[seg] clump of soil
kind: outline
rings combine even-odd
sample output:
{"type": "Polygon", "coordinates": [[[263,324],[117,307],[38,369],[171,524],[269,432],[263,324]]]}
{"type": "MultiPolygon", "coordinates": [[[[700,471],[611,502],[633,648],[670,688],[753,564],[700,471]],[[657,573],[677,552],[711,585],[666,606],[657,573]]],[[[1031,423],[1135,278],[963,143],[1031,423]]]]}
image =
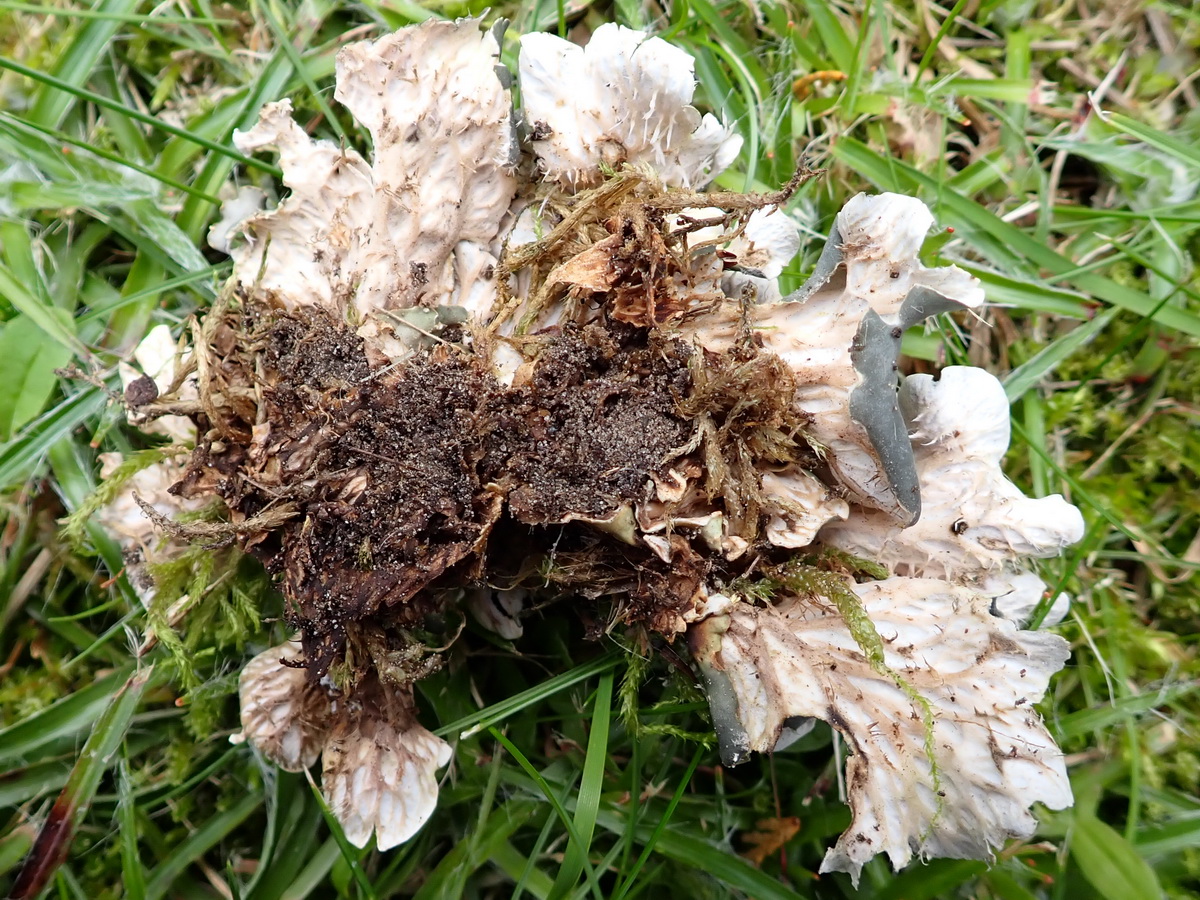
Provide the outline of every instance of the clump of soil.
{"type": "Polygon", "coordinates": [[[644,498],[648,476],[663,469],[669,451],[685,442],[692,428],[678,413],[676,401],[690,390],[688,363],[692,351],[679,341],[648,340],[646,333],[620,324],[567,327],[549,339],[538,357],[530,383],[511,392],[497,407],[498,446],[489,460],[491,478],[509,486],[508,503],[515,518],[530,525],[561,522],[571,516],[601,519],[613,514],[623,501],[644,498]]]}
{"type": "Polygon", "coordinates": [[[200,416],[202,438],[176,491],[188,496],[221,495],[236,522],[252,525],[287,503],[296,513],[272,531],[245,530],[240,539],[279,579],[294,625],[304,631],[313,672],[324,672],[337,657],[353,622],[385,618],[390,627],[414,627],[438,607],[437,591],[481,579],[486,547],[498,525],[522,530],[524,551],[533,557],[559,535],[543,527],[577,518],[605,519],[625,504],[646,499],[651,476],[662,472],[673,450],[688,441],[693,425],[678,412],[679,400],[690,391],[690,347],[620,323],[567,326],[538,338],[531,376],[514,388],[503,388],[462,343],[443,343],[396,366],[371,367],[360,337],[322,312],[289,313],[248,305],[240,311],[222,311],[220,324],[206,323],[209,415],[200,416]]]}

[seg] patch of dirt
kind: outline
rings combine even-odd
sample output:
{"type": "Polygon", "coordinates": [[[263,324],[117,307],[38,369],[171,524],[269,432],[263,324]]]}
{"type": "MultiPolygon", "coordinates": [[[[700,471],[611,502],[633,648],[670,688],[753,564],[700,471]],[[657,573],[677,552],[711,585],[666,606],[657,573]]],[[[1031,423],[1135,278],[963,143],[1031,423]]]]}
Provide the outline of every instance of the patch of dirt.
{"type": "Polygon", "coordinates": [[[538,357],[530,383],[510,393],[497,407],[498,438],[489,461],[493,478],[511,486],[508,502],[515,518],[530,525],[562,522],[570,515],[600,518],[612,515],[623,501],[644,498],[648,476],[661,470],[669,452],[686,441],[691,427],[677,412],[677,400],[689,391],[689,349],[679,341],[647,340],[645,333],[629,327],[591,325],[580,328],[571,325],[550,339],[538,357]]]}
{"type": "MultiPolygon", "coordinates": [[[[462,345],[442,344],[397,366],[371,369],[360,338],[324,314],[290,314],[253,308],[226,314],[209,344],[210,402],[223,425],[200,419],[207,438],[200,441],[177,491],[189,497],[219,493],[239,522],[252,525],[287,503],[298,512],[272,531],[242,533],[242,543],[278,576],[295,625],[306,634],[306,656],[321,674],[339,655],[350,624],[369,618],[386,619],[390,627],[415,627],[438,606],[428,589],[478,578],[489,537],[501,518],[512,527],[549,525],[576,517],[605,518],[625,503],[645,498],[651,474],[660,473],[672,450],[687,441],[692,426],[677,413],[678,399],[689,391],[689,348],[680,342],[650,338],[646,331],[623,325],[568,327],[544,336],[527,383],[503,389],[462,345]],[[253,396],[257,401],[244,409],[231,398],[253,396]]],[[[548,528],[534,528],[531,555],[553,538],[548,528]]]]}

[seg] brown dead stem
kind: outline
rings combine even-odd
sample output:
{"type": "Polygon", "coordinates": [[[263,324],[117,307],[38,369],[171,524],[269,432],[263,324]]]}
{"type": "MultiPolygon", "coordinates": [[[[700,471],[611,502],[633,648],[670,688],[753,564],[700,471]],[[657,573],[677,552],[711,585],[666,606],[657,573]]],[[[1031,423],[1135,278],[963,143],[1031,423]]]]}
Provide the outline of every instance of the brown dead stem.
{"type": "Polygon", "coordinates": [[[177,521],[159,512],[135,492],[132,496],[141,509],[156,526],[172,537],[188,542],[200,542],[213,549],[228,545],[240,536],[274,530],[298,515],[301,510],[293,503],[283,503],[258,515],[238,521],[185,523],[177,521]]]}

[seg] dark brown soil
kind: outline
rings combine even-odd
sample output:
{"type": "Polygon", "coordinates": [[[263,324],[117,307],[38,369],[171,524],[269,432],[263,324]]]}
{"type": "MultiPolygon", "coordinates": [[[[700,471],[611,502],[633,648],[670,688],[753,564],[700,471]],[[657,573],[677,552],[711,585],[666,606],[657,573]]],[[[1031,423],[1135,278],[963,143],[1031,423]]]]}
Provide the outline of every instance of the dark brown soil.
{"type": "MultiPolygon", "coordinates": [[[[415,627],[438,606],[431,589],[479,579],[488,542],[497,526],[518,529],[524,553],[537,558],[563,530],[547,527],[574,517],[605,518],[627,502],[646,499],[651,473],[660,473],[673,450],[688,440],[692,426],[676,410],[690,386],[688,346],[627,325],[570,327],[542,336],[529,382],[503,389],[464,346],[445,342],[394,367],[370,368],[360,338],[325,315],[254,311],[229,315],[210,341],[211,396],[222,421],[199,444],[180,490],[192,496],[219,492],[237,519],[251,519],[287,502],[300,512],[272,533],[247,534],[242,543],[278,575],[295,625],[304,631],[313,672],[323,674],[336,659],[351,624],[370,617],[398,628],[415,627]]],[[[644,551],[624,548],[620,568],[633,572],[650,563],[644,551]]],[[[597,536],[567,542],[595,556],[597,536]]],[[[201,432],[214,423],[201,416],[201,432]]]]}
{"type": "Polygon", "coordinates": [[[496,407],[496,430],[489,459],[490,477],[510,485],[509,504],[515,518],[530,525],[561,522],[571,515],[602,519],[614,513],[623,501],[644,498],[649,474],[661,471],[669,451],[685,443],[691,427],[677,413],[678,400],[689,391],[688,360],[691,352],[679,341],[647,342],[643,331],[618,325],[610,329],[591,324],[583,328],[569,327],[551,338],[540,355],[530,383],[506,396],[496,407]]]}

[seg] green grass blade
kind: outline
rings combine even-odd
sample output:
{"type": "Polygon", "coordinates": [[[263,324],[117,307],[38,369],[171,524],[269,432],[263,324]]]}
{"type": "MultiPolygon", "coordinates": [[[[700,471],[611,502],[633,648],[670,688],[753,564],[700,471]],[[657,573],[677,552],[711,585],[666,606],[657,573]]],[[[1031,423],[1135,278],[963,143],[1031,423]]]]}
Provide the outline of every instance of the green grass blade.
{"type": "MultiPolygon", "coordinates": [[[[666,828],[674,813],[704,753],[704,747],[697,747],[690,764],[660,819],[646,841],[641,853],[615,894],[615,900],[622,900],[636,883],[637,878],[650,856],[660,844],[666,828]]],[[[636,825],[632,829],[636,834],[639,830],[636,825]]]]}
{"type": "MultiPolygon", "coordinates": [[[[704,838],[666,827],[667,815],[652,829],[647,825],[638,826],[638,839],[648,842],[653,839],[653,852],[687,867],[700,870],[719,882],[758,900],[798,900],[805,896],[789,888],[724,847],[704,838]]],[[[615,834],[622,834],[626,824],[624,813],[607,806],[600,811],[597,824],[615,834]]]]}
{"type": "Polygon", "coordinates": [[[204,17],[145,15],[75,7],[65,8],[20,2],[13,0],[0,0],[0,8],[18,12],[25,12],[43,16],[54,16],[81,20],[96,19],[138,25],[154,24],[163,25],[206,25],[210,26],[233,25],[237,23],[237,19],[204,17]]]}
{"type": "MultiPolygon", "coordinates": [[[[253,84],[236,107],[226,110],[221,132],[222,141],[230,140],[234,129],[252,127],[262,106],[282,94],[294,70],[287,55],[280,51],[264,66],[253,84]]],[[[198,242],[203,238],[203,232],[212,212],[212,204],[206,200],[190,196],[176,218],[177,227],[192,240],[198,242]]],[[[220,156],[210,156],[195,180],[196,186],[208,195],[216,193],[228,180],[238,159],[231,154],[220,156]]],[[[311,32],[306,32],[297,37],[301,42],[311,37],[311,32]]]]}
{"type": "MultiPolygon", "coordinates": [[[[57,369],[68,364],[73,356],[69,349],[44,339],[42,330],[28,316],[20,315],[3,324],[0,334],[0,440],[6,439],[42,412],[58,383],[57,369]]],[[[60,309],[50,313],[63,313],[60,309]]]]}
{"type": "Polygon", "coordinates": [[[1097,334],[1107,328],[1120,311],[1114,307],[1103,311],[1091,321],[1075,329],[1065,336],[1046,346],[1033,357],[1010,372],[1004,379],[1005,391],[1010,403],[1014,403],[1041,381],[1044,377],[1094,339],[1097,334]]]}
{"type": "Polygon", "coordinates": [[[1200,168],[1200,152],[1193,143],[1187,143],[1123,114],[1117,113],[1107,113],[1102,116],[1103,122],[1164,152],[1192,166],[1200,168]]]}
{"type": "Polygon", "coordinates": [[[543,872],[533,867],[531,858],[526,858],[510,841],[505,840],[496,844],[492,849],[490,860],[508,876],[520,889],[528,891],[539,900],[548,900],[553,886],[553,880],[543,872]]]}
{"type": "Polygon", "coordinates": [[[13,767],[20,765],[23,760],[32,758],[31,754],[61,738],[76,735],[92,726],[106,709],[111,707],[112,699],[130,676],[131,666],[122,671],[114,672],[102,679],[65,697],[39,713],[0,732],[0,764],[13,767]]]}
{"type": "Polygon", "coordinates": [[[207,194],[181,181],[176,180],[97,145],[93,142],[78,139],[58,130],[19,119],[6,112],[0,112],[0,117],[14,129],[27,129],[48,137],[61,144],[79,148],[100,158],[109,161],[158,181],[170,188],[195,196],[213,203],[219,203],[219,199],[212,195],[207,194]]]}
{"type": "Polygon", "coordinates": [[[1184,698],[1196,693],[1200,686],[1200,682],[1191,681],[1166,685],[1160,690],[1148,690],[1144,693],[1120,698],[1110,703],[1068,714],[1058,720],[1055,731],[1065,739],[1099,731],[1128,720],[1131,715],[1173,705],[1184,698]]]}
{"type": "Polygon", "coordinates": [[[86,742],[62,792],[51,809],[14,883],[10,896],[15,900],[25,900],[39,895],[68,853],[72,839],[94,796],[102,775],[118,750],[153,672],[151,667],[134,674],[119,688],[96,723],[86,742]]]}
{"type": "MultiPolygon", "coordinates": [[[[263,5],[262,13],[292,69],[298,74],[311,95],[312,99],[342,144],[349,144],[349,138],[320,90],[307,65],[283,26],[272,12],[269,5],[263,5]]],[[[312,28],[308,27],[298,38],[303,41],[310,36],[312,28]]]]}
{"type": "Polygon", "coordinates": [[[1095,310],[1086,298],[1077,293],[1056,288],[1045,283],[1028,277],[1004,275],[991,269],[983,268],[966,263],[955,263],[981,280],[989,303],[1014,307],[1018,309],[1046,313],[1067,318],[1084,319],[1090,318],[1095,310]]]}
{"type": "Polygon", "coordinates": [[[145,900],[146,892],[145,868],[142,864],[139,849],[139,832],[136,801],[133,792],[129,767],[127,759],[121,759],[118,770],[118,784],[120,797],[117,808],[117,818],[121,850],[123,883],[123,896],[128,900],[145,900]]]}
{"type": "Polygon", "coordinates": [[[1143,828],[1136,839],[1136,849],[1143,858],[1152,859],[1171,858],[1200,846],[1200,810],[1187,817],[1155,826],[1143,828]]]}
{"type": "Polygon", "coordinates": [[[302,900],[311,896],[317,896],[316,892],[330,870],[341,856],[341,851],[336,840],[331,836],[307,861],[295,880],[279,895],[279,900],[302,900]]]}
{"type": "Polygon", "coordinates": [[[874,895],[875,900],[940,900],[945,897],[954,896],[962,886],[987,871],[986,863],[968,860],[934,860],[929,864],[909,869],[899,874],[874,895]]]}
{"type": "Polygon", "coordinates": [[[435,730],[435,734],[442,737],[458,736],[464,738],[492,726],[542,700],[589,678],[615,669],[621,658],[618,653],[610,653],[581,665],[473,714],[454,721],[435,730]]]}
{"type": "Polygon", "coordinates": [[[1107,900],[1160,900],[1164,895],[1152,868],[1119,833],[1092,815],[1079,815],[1075,819],[1070,838],[1070,851],[1081,871],[1099,895],[1107,900]]]}
{"type": "Polygon", "coordinates": [[[833,5],[821,0],[803,0],[803,6],[820,39],[820,43],[825,49],[833,66],[843,72],[850,72],[855,64],[855,49],[854,42],[846,32],[834,10],[833,5]]]}
{"type": "Polygon", "coordinates": [[[116,111],[165,133],[174,135],[210,151],[227,157],[245,165],[268,173],[278,178],[282,178],[282,171],[274,165],[247,156],[226,145],[210,140],[183,128],[171,124],[153,116],[125,106],[118,102],[78,87],[47,74],[23,65],[15,61],[0,57],[0,67],[100,106],[116,111]]]}
{"type": "Polygon", "coordinates": [[[15,807],[30,800],[61,789],[65,785],[70,773],[70,763],[64,759],[56,759],[20,768],[11,767],[4,771],[3,777],[0,781],[0,807],[15,807]]]}
{"type": "Polygon", "coordinates": [[[923,54],[913,78],[913,85],[919,85],[924,74],[929,68],[937,52],[939,46],[950,30],[958,24],[958,16],[966,5],[967,0],[958,0],[946,16],[942,24],[931,40],[923,54]]]}
{"type": "Polygon", "coordinates": [[[576,885],[588,857],[595,826],[595,821],[600,802],[607,756],[613,683],[614,674],[610,669],[600,677],[593,708],[588,743],[574,819],[575,830],[579,843],[572,838],[552,890],[552,898],[562,898],[576,885]]]}
{"type": "Polygon", "coordinates": [[[31,825],[23,824],[16,827],[0,838],[0,875],[5,875],[19,864],[29,851],[36,837],[36,831],[31,825]]]}
{"type": "Polygon", "coordinates": [[[48,306],[27,289],[7,266],[0,264],[0,296],[28,318],[48,337],[74,354],[85,358],[89,353],[75,335],[73,328],[73,320],[61,311],[48,306]]]}
{"type": "MultiPolygon", "coordinates": [[[[51,74],[59,84],[79,88],[85,83],[121,25],[120,18],[110,17],[131,15],[141,0],[101,0],[92,10],[97,13],[108,14],[88,19],[69,46],[58,57],[58,63],[51,74]]],[[[57,127],[72,105],[74,98],[70,92],[63,90],[48,90],[48,83],[39,92],[27,117],[33,122],[46,127],[57,127]]]]}
{"type": "Polygon", "coordinates": [[[362,894],[369,900],[378,900],[367,874],[363,869],[360,858],[364,853],[349,843],[339,822],[330,809],[323,795],[313,779],[311,773],[306,771],[305,776],[308,780],[310,790],[316,801],[337,845],[341,857],[348,867],[355,882],[362,894]]]}
{"type": "Polygon", "coordinates": [[[442,856],[435,867],[415,895],[413,900],[439,900],[444,897],[463,896],[462,885],[466,877],[495,855],[497,849],[507,842],[510,836],[534,814],[536,807],[530,802],[513,800],[502,805],[490,816],[486,833],[475,830],[442,856]]]}
{"type": "Polygon", "coordinates": [[[223,840],[261,805],[262,797],[257,791],[250,791],[227,809],[219,812],[196,827],[185,840],[174,848],[169,858],[160,862],[155,868],[152,877],[146,886],[145,897],[149,900],[160,900],[168,895],[174,883],[190,866],[223,840]]]}
{"type": "MultiPolygon", "coordinates": [[[[585,846],[576,830],[573,821],[557,792],[532,763],[525,754],[496,728],[489,725],[488,730],[520,766],[545,798],[550,803],[568,835],[570,843],[580,846],[585,846]]],[[[585,855],[582,859],[582,867],[597,897],[601,896],[595,872],[585,855]]]]}

